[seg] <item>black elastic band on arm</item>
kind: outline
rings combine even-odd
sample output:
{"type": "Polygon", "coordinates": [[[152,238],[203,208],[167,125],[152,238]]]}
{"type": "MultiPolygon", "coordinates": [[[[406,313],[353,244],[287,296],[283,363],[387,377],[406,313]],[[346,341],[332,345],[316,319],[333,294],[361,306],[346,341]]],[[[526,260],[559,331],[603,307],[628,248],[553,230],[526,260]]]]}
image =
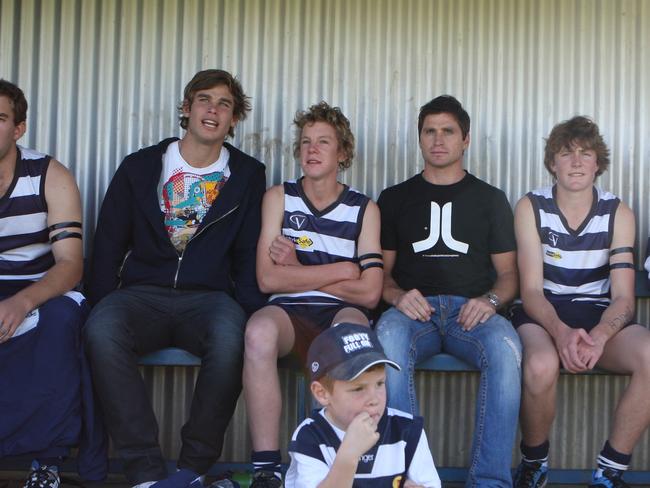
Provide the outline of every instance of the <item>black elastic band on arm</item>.
{"type": "Polygon", "coordinates": [[[63,239],[71,238],[75,238],[82,239],[82,235],[81,233],[65,231],[65,230],[50,238],[50,243],[52,244],[63,239]]]}
{"type": "Polygon", "coordinates": [[[80,222],[73,221],[70,221],[66,222],[62,222],[54,224],[48,227],[48,231],[51,231],[63,228],[70,227],[82,228],[82,223],[80,222]]]}
{"type": "Polygon", "coordinates": [[[634,249],[631,247],[621,247],[610,250],[610,256],[611,256],[622,253],[633,253],[634,249]]]}
{"type": "Polygon", "coordinates": [[[381,253],[368,253],[358,257],[358,261],[375,258],[378,259],[383,259],[383,257],[381,253]]]}
{"type": "Polygon", "coordinates": [[[375,267],[382,268],[382,270],[384,266],[382,262],[371,262],[360,266],[361,271],[365,271],[367,269],[375,267]]]}
{"type": "Polygon", "coordinates": [[[612,263],[614,264],[610,264],[609,268],[610,270],[617,269],[635,269],[634,265],[631,263],[612,263]]]}

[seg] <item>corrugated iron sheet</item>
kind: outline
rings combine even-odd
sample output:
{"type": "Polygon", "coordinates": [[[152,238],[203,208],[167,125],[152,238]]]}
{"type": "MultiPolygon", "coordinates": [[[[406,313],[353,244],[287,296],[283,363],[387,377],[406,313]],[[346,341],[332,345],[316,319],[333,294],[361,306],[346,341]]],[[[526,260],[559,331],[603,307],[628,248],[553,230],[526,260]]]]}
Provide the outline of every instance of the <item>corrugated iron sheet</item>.
{"type": "MultiPolygon", "coordinates": [[[[177,0],[0,0],[0,76],[19,83],[30,101],[28,131],[22,143],[54,155],[74,171],[83,196],[86,238],[92,235],[100,201],[122,156],[171,135],[180,135],[175,109],[185,83],[199,69],[219,66],[236,74],[253,100],[253,113],[237,127],[234,143],[266,163],[269,185],[298,176],[298,166],[291,156],[293,133],[291,122],[296,111],[323,99],[340,106],[350,119],[357,138],[357,154],[354,166],[343,175],[344,180],[375,198],[384,187],[403,180],[421,169],[416,124],[418,107],[440,93],[452,93],[462,101],[472,117],[472,141],[466,157],[468,170],[504,190],[513,204],[529,189],[551,182],[542,165],[543,139],[555,123],[578,113],[594,116],[611,148],[611,169],[599,180],[602,186],[615,192],[635,210],[638,225],[637,252],[643,257],[650,221],[650,103],[650,1],[634,0],[177,0]]],[[[621,393],[624,378],[561,378],[560,415],[554,429],[553,464],[558,467],[588,467],[606,434],[614,399],[621,393]]],[[[476,375],[419,375],[418,383],[428,416],[431,445],[440,465],[464,465],[468,455],[476,375]]],[[[192,370],[158,369],[146,373],[161,423],[161,436],[166,454],[173,456],[179,446],[178,430],[187,413],[187,402],[194,380],[192,370]]],[[[241,406],[228,438],[224,459],[245,461],[249,449],[241,406]]],[[[647,433],[634,454],[635,467],[650,468],[649,442],[647,433]]],[[[639,306],[639,320],[650,321],[648,300],[639,306]]],[[[286,417],[291,428],[296,417],[286,417]]]]}

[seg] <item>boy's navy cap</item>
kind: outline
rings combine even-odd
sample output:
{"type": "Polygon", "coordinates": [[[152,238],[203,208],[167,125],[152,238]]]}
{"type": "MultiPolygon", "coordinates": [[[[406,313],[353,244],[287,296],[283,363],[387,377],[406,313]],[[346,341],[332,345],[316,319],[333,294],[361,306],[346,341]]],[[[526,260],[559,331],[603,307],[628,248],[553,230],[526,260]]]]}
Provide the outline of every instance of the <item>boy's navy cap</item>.
{"type": "Polygon", "coordinates": [[[312,381],[320,379],[326,374],[337,380],[350,381],[355,379],[368,369],[377,364],[387,364],[400,371],[400,366],[387,358],[379,341],[374,331],[368,327],[356,324],[346,323],[340,323],[332,326],[324,331],[315,338],[308,351],[308,367],[311,372],[312,381]]]}

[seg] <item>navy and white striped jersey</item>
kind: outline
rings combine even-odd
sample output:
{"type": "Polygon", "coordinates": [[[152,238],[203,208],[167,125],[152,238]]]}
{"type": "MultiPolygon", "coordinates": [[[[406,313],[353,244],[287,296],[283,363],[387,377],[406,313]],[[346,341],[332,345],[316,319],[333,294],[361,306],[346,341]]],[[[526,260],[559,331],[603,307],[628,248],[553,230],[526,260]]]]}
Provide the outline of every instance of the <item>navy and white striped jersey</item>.
{"type": "MultiPolygon", "coordinates": [[[[387,408],[378,425],[379,440],[375,446],[360,458],[353,484],[353,488],[390,488],[402,486],[406,478],[422,486],[439,488],[441,483],[430,452],[421,417],[414,417],[409,414],[395,409],[387,408]]],[[[285,488],[314,488],[326,477],[334,461],[338,448],[346,433],[329,422],[323,409],[319,411],[314,411],[310,417],[301,423],[294,433],[289,448],[291,460],[286,476],[285,488]]]]}
{"type": "MultiPolygon", "coordinates": [[[[297,257],[301,264],[306,265],[328,264],[345,261],[357,261],[357,242],[361,231],[365,210],[369,201],[368,197],[346,185],[338,199],[325,209],[320,211],[313,206],[303,191],[301,179],[284,183],[284,213],[282,227],[282,235],[292,240],[295,244],[297,257]]],[[[300,302],[331,303],[333,299],[339,302],[340,298],[318,291],[309,291],[297,293],[272,295],[271,300],[281,297],[285,298],[297,298],[300,302]]]]}
{"type": "Polygon", "coordinates": [[[594,196],[591,210],[579,228],[575,230],[571,229],[556,203],[554,196],[554,187],[545,187],[531,192],[527,195],[533,206],[538,232],[542,244],[544,287],[545,295],[550,301],[567,300],[596,301],[608,303],[610,294],[609,255],[613,234],[615,214],[620,201],[615,195],[594,187],[594,196]]]}
{"type": "Polygon", "coordinates": [[[47,205],[45,199],[45,179],[50,160],[49,156],[19,146],[14,178],[7,191],[0,199],[0,295],[12,295],[41,278],[54,264],[47,226],[47,205]]]}

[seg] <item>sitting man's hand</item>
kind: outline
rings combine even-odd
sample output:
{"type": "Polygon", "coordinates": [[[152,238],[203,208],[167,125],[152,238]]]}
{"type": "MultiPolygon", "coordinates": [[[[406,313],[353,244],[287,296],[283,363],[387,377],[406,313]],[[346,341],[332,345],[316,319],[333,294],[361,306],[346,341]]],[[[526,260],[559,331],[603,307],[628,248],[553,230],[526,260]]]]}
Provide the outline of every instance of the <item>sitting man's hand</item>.
{"type": "Polygon", "coordinates": [[[431,306],[424,296],[416,289],[412,289],[399,295],[394,304],[396,308],[413,320],[417,320],[421,322],[425,322],[431,320],[431,314],[435,312],[435,308],[431,306]]]}
{"type": "Polygon", "coordinates": [[[588,370],[587,363],[580,357],[583,356],[587,359],[592,356],[584,352],[584,347],[591,347],[595,345],[594,341],[585,330],[581,328],[577,329],[571,328],[567,326],[558,336],[554,338],[557,350],[564,368],[571,373],[576,373],[588,370]]]}
{"type": "Polygon", "coordinates": [[[0,302],[0,344],[12,338],[15,331],[24,320],[26,315],[30,310],[26,303],[17,296],[15,295],[0,302]]]}
{"type": "Polygon", "coordinates": [[[298,265],[300,264],[297,258],[294,241],[282,235],[278,235],[271,244],[269,251],[270,256],[274,263],[278,265],[298,265]]]}
{"type": "Polygon", "coordinates": [[[496,313],[496,309],[495,308],[486,297],[477,297],[469,300],[461,307],[458,321],[464,330],[468,331],[475,327],[478,323],[483,323],[496,313]]]}

